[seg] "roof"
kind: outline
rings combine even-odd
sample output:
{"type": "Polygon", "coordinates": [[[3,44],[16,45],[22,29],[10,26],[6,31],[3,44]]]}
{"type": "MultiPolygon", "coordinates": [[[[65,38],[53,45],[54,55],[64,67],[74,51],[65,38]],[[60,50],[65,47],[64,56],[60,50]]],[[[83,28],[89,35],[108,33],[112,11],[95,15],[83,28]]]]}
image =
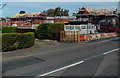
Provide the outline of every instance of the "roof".
{"type": "Polygon", "coordinates": [[[21,16],[24,16],[26,14],[17,14],[14,16],[10,18],[17,18],[21,16]]]}
{"type": "Polygon", "coordinates": [[[84,8],[89,12],[90,14],[90,9],[89,8],[84,8]]]}
{"type": "Polygon", "coordinates": [[[97,9],[85,8],[81,8],[80,10],[84,9],[90,14],[99,14],[97,15],[106,14],[114,14],[114,11],[117,11],[113,8],[107,8],[97,9]]]}
{"type": "Polygon", "coordinates": [[[44,15],[44,13],[42,12],[34,12],[34,13],[22,14],[17,14],[14,16],[10,18],[14,18],[27,17],[36,15],[40,15],[40,14],[44,15]]]}
{"type": "Polygon", "coordinates": [[[36,15],[45,14],[42,12],[36,12],[27,14],[25,15],[36,15]]]}

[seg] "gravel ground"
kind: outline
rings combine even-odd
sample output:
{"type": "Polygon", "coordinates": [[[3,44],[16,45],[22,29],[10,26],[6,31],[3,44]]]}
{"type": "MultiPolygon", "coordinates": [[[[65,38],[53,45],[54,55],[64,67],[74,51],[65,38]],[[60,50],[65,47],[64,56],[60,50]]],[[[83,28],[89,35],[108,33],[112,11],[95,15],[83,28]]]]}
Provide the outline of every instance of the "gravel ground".
{"type": "Polygon", "coordinates": [[[35,39],[35,43],[34,48],[45,48],[53,46],[60,45],[61,43],[55,40],[43,40],[35,39]]]}

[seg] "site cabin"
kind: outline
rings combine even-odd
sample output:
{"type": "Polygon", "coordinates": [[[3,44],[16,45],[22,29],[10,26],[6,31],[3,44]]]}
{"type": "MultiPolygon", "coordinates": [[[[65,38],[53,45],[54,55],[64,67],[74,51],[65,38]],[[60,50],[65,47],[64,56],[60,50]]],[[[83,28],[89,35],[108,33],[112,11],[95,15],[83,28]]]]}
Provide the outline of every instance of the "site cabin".
{"type": "Polygon", "coordinates": [[[96,26],[91,24],[87,24],[73,25],[68,24],[66,25],[65,23],[64,27],[64,31],[80,31],[80,35],[88,34],[92,34],[96,33],[97,29],[96,31],[96,26]]]}

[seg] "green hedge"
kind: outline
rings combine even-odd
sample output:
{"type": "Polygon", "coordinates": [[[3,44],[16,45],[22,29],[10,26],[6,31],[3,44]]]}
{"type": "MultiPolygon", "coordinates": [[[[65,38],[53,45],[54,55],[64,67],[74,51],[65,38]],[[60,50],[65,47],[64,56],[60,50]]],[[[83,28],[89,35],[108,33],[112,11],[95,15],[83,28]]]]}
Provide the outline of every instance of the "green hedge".
{"type": "Polygon", "coordinates": [[[16,33],[17,28],[15,27],[2,27],[2,33],[16,33]]]}
{"type": "Polygon", "coordinates": [[[42,39],[48,39],[49,38],[48,35],[47,31],[48,27],[49,24],[45,23],[46,24],[40,24],[36,29],[36,37],[42,39]]]}
{"type": "Polygon", "coordinates": [[[33,32],[29,32],[27,33],[3,33],[2,36],[2,51],[10,51],[18,49],[26,48],[31,47],[34,45],[34,33],[33,32]]]}
{"type": "Polygon", "coordinates": [[[59,40],[60,38],[59,39],[60,33],[60,31],[64,30],[64,23],[45,23],[43,24],[39,24],[41,25],[37,26],[36,31],[36,37],[42,39],[52,39],[59,40]]]}

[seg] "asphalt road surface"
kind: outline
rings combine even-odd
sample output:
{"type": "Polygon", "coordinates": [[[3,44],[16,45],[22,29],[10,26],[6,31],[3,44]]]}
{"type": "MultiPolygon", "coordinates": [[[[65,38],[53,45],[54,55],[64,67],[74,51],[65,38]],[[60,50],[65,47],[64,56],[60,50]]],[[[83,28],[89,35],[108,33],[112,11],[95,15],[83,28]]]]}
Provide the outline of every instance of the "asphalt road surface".
{"type": "Polygon", "coordinates": [[[44,49],[29,50],[21,52],[5,53],[3,53],[3,59],[2,57],[3,62],[2,73],[3,76],[29,76],[33,77],[50,76],[117,76],[119,75],[118,70],[118,60],[119,46],[119,42],[120,40],[116,37],[112,38],[110,38],[98,40],[82,43],[64,44],[63,42],[63,45],[44,49]]]}
{"type": "Polygon", "coordinates": [[[62,70],[48,75],[49,76],[118,76],[118,53],[117,51],[112,53],[111,53],[107,55],[99,56],[95,57],[84,62],[75,66],[68,68],[62,70]]]}

